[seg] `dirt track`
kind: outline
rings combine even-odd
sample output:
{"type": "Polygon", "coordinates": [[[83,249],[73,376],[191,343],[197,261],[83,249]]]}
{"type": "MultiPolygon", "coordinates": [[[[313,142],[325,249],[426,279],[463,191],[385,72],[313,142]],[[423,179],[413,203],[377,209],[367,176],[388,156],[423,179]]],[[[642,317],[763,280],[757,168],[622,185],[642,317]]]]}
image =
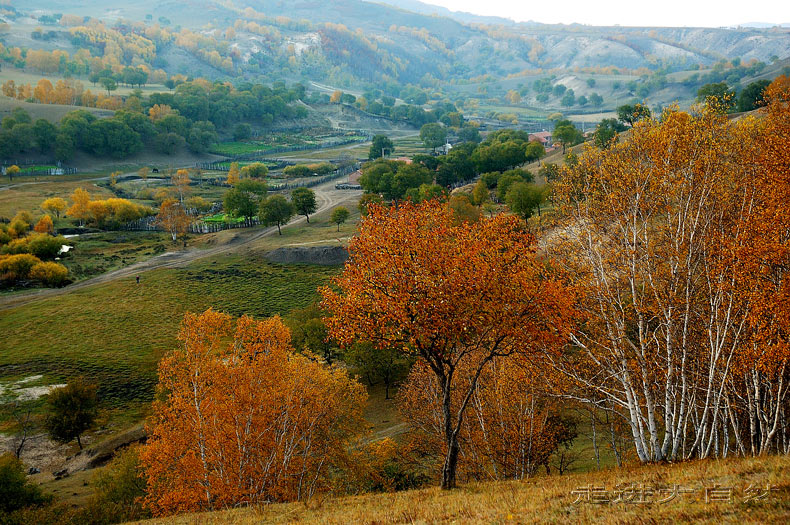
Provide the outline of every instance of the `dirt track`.
{"type": "MultiPolygon", "coordinates": [[[[42,299],[60,295],[95,285],[133,276],[155,269],[183,267],[195,260],[227,253],[232,253],[249,247],[258,240],[277,232],[276,226],[266,228],[257,228],[226,230],[218,234],[221,244],[207,249],[192,248],[183,251],[167,252],[156,257],[61,288],[36,289],[30,292],[0,297],[0,311],[17,307],[42,299]]],[[[360,196],[360,191],[337,190],[333,187],[337,181],[331,181],[312,188],[316,194],[318,208],[315,215],[360,196]]],[[[288,226],[306,221],[303,216],[291,221],[288,226]]]]}

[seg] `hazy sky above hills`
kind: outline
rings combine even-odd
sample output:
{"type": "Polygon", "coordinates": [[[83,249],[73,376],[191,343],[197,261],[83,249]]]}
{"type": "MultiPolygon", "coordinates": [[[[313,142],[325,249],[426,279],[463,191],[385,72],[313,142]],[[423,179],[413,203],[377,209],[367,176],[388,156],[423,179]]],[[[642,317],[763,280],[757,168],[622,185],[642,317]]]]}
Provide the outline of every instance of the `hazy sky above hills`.
{"type": "Polygon", "coordinates": [[[544,23],[578,23],[592,25],[655,26],[686,26],[709,27],[732,26],[751,22],[784,23],[790,22],[790,0],[754,0],[745,2],[741,0],[654,0],[647,1],[621,0],[573,0],[528,2],[521,0],[438,0],[422,0],[427,3],[442,6],[455,11],[464,11],[480,15],[499,16],[521,21],[531,20],[544,23]]]}

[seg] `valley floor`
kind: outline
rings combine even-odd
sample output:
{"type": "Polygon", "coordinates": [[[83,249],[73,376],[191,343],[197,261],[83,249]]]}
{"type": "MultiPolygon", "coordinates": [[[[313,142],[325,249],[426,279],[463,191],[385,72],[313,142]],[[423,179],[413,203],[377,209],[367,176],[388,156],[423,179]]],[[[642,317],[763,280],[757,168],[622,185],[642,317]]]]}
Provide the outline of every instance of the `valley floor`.
{"type": "Polygon", "coordinates": [[[790,456],[739,459],[707,460],[672,464],[642,465],[560,476],[539,477],[525,481],[478,483],[467,484],[454,491],[444,492],[438,488],[337,498],[316,498],[308,503],[275,504],[259,507],[164,518],[145,522],[149,524],[190,524],[317,523],[325,524],[472,523],[775,523],[790,523],[790,456]]]}

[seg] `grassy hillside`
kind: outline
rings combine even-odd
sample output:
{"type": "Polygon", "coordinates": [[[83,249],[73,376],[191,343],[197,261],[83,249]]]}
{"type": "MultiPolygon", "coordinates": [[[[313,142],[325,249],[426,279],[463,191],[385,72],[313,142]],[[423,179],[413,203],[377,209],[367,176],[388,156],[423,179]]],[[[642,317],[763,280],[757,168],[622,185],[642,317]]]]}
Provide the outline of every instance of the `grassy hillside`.
{"type": "Polygon", "coordinates": [[[133,420],[140,415],[128,410],[151,400],[156,379],[156,365],[162,354],[174,346],[181,319],[186,311],[202,311],[210,307],[238,316],[244,314],[260,317],[286,314],[295,308],[305,307],[317,298],[317,289],[339,270],[333,267],[272,265],[257,257],[233,255],[195,262],[184,268],[157,270],[143,274],[139,285],[131,278],[102,284],[41,300],[3,312],[0,321],[3,350],[0,354],[0,382],[41,374],[43,384],[53,384],[81,375],[89,377],[100,385],[99,395],[107,409],[117,409],[122,418],[133,420]]]}
{"type": "MultiPolygon", "coordinates": [[[[12,99],[0,94],[0,119],[11,114],[14,109],[21,108],[28,112],[34,121],[38,119],[42,118],[54,123],[59,122],[65,114],[76,109],[83,109],[92,113],[99,117],[108,117],[113,115],[114,111],[95,108],[87,108],[80,106],[49,104],[43,104],[31,103],[12,99]]],[[[43,78],[40,75],[36,78],[43,78]]]]}
{"type": "Polygon", "coordinates": [[[414,523],[644,523],[786,523],[790,517],[790,457],[758,458],[696,461],[687,463],[638,466],[562,476],[541,477],[520,482],[471,483],[448,493],[435,488],[388,494],[372,494],[352,497],[317,499],[308,503],[275,504],[253,509],[243,509],[173,517],[145,522],[152,524],[200,524],[305,523],[338,524],[360,523],[379,524],[414,523]],[[594,487],[596,497],[604,493],[613,499],[618,486],[621,491],[627,487],[634,491],[640,487],[654,490],[655,494],[644,499],[653,503],[616,503],[596,504],[589,502],[573,503],[583,497],[589,487],[594,487]],[[671,497],[676,487],[684,492],[664,504],[657,501],[671,497]],[[764,499],[746,502],[747,495],[767,494],[764,499]],[[762,489],[752,493],[750,487],[762,489]]]}
{"type": "Polygon", "coordinates": [[[32,18],[56,13],[89,16],[112,26],[147,20],[148,25],[160,24],[173,33],[185,28],[216,38],[220,55],[228,58],[231,47],[239,51],[232,68],[209,62],[192,47],[168,40],[160,42],[157,50],[158,60],[146,58],[171,74],[199,75],[214,79],[242,75],[252,78],[264,74],[293,80],[306,79],[340,83],[343,87],[359,87],[359,81],[385,82],[393,78],[400,82],[438,87],[434,79],[468,81],[485,73],[501,78],[527,70],[577,70],[582,68],[677,69],[708,65],[725,58],[757,59],[768,63],[773,56],[786,57],[790,52],[786,31],[749,29],[592,27],[537,24],[501,24],[495,19],[479,25],[480,19],[467,20],[469,25],[450,17],[415,13],[407,9],[422,10],[418,4],[402,4],[406,9],[358,0],[337,0],[325,3],[248,0],[231,4],[218,1],[195,2],[180,0],[163,9],[159,2],[148,1],[108,9],[100,0],[53,2],[49,0],[31,0],[14,6],[19,10],[5,41],[6,46],[61,48],[73,54],[77,49],[65,28],[49,20],[44,24],[32,18]],[[253,21],[264,28],[265,38],[261,39],[260,30],[237,28],[233,37],[220,34],[238,20],[253,21]],[[49,41],[31,40],[31,32],[38,26],[55,33],[49,41]]]}

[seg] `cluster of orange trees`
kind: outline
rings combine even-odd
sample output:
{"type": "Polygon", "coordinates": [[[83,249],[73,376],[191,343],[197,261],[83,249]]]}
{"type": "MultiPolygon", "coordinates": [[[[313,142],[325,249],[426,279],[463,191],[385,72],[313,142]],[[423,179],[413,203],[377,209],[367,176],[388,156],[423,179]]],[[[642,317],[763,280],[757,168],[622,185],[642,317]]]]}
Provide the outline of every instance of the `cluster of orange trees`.
{"type": "Polygon", "coordinates": [[[85,89],[80,81],[71,79],[59,80],[53,85],[49,79],[41,78],[34,87],[31,83],[17,85],[13,80],[8,80],[2,84],[3,95],[25,101],[32,101],[43,104],[50,104],[71,105],[116,110],[123,107],[123,98],[116,96],[104,96],[100,94],[95,94],[89,89],[85,89]]]}
{"type": "MultiPolygon", "coordinates": [[[[642,462],[789,452],[788,403],[788,260],[790,249],[790,80],[782,77],[769,86],[762,114],[730,120],[715,106],[665,111],[660,120],[645,119],[635,124],[629,140],[599,151],[590,149],[563,171],[553,191],[553,221],[540,231],[513,215],[465,218],[437,199],[391,206],[370,204],[349,247],[350,259],[332,286],[321,289],[326,335],[345,348],[365,347],[388,358],[401,355],[414,364],[398,395],[402,414],[417,440],[421,461],[441,471],[441,487],[452,488],[459,479],[518,479],[534,474],[575,431],[561,418],[566,398],[612,418],[612,427],[632,442],[635,457],[642,462]]],[[[343,370],[290,347],[288,331],[279,320],[237,320],[211,311],[185,318],[180,347],[160,363],[161,400],[156,402],[150,440],[142,455],[148,478],[148,504],[158,513],[305,497],[332,484],[359,441],[362,388],[343,370]]],[[[380,465],[392,458],[391,442],[371,446],[371,464],[380,465]]]]}

